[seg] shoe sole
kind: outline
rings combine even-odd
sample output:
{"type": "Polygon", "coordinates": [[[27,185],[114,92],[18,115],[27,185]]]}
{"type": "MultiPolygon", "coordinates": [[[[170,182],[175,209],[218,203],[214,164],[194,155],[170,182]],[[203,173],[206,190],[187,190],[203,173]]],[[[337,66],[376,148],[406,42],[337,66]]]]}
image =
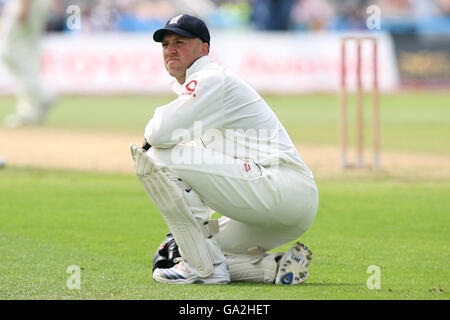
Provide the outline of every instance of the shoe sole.
{"type": "Polygon", "coordinates": [[[279,263],[279,269],[277,274],[275,284],[289,285],[300,284],[304,282],[308,278],[309,274],[307,267],[311,263],[312,259],[312,251],[307,248],[303,243],[297,242],[282,258],[279,263]]]}
{"type": "Polygon", "coordinates": [[[230,284],[230,280],[222,280],[204,279],[200,278],[186,279],[178,279],[174,280],[168,279],[161,277],[155,276],[153,277],[155,281],[160,283],[175,284],[214,284],[230,284]]]}
{"type": "Polygon", "coordinates": [[[161,283],[176,284],[227,284],[231,283],[230,279],[214,277],[212,279],[211,277],[207,278],[195,277],[188,279],[168,279],[164,277],[157,273],[157,268],[153,274],[153,279],[157,282],[161,283]]]}

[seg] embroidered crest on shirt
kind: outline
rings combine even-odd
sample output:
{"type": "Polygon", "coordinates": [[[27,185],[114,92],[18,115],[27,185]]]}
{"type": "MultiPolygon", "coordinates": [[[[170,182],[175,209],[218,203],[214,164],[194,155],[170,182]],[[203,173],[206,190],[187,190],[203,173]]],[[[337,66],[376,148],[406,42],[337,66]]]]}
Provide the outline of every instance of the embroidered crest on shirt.
{"type": "Polygon", "coordinates": [[[248,178],[252,176],[254,172],[253,171],[249,162],[244,162],[241,167],[242,172],[244,176],[244,177],[248,177],[248,178]]]}
{"type": "Polygon", "coordinates": [[[251,178],[256,178],[262,176],[262,171],[259,165],[253,162],[246,161],[241,165],[241,169],[244,177],[251,178]]]}

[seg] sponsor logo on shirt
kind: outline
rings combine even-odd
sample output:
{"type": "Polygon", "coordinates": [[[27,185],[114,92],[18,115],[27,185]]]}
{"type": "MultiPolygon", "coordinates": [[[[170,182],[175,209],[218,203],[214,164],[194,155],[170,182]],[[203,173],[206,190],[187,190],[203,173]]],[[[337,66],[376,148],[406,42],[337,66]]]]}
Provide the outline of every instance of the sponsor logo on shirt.
{"type": "Polygon", "coordinates": [[[194,98],[196,95],[195,90],[197,86],[198,82],[195,80],[193,80],[188,83],[187,83],[185,87],[187,91],[182,93],[182,95],[192,95],[194,98]]]}

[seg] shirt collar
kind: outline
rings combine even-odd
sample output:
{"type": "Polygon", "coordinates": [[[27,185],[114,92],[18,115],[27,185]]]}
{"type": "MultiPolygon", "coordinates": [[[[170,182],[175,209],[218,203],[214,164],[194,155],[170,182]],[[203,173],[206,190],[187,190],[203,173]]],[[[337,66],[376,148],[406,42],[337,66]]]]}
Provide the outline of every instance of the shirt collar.
{"type": "MultiPolygon", "coordinates": [[[[186,80],[188,80],[191,75],[200,70],[206,65],[213,61],[211,59],[208,55],[201,57],[194,61],[192,65],[186,70],[185,82],[186,84],[186,80]]],[[[179,84],[177,80],[175,78],[171,83],[172,90],[179,95],[182,93],[184,82],[183,84],[179,84]]]]}

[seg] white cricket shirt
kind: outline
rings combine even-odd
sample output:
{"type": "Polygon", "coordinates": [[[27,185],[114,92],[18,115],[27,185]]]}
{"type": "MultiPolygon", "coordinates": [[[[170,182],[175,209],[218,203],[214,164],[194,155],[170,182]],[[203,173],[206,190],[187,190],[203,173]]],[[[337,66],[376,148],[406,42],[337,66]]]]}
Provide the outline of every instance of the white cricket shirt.
{"type": "Polygon", "coordinates": [[[167,105],[156,108],[154,115],[146,125],[144,137],[153,147],[169,148],[179,143],[194,142],[207,148],[244,161],[252,161],[262,166],[281,165],[287,165],[296,169],[309,178],[314,179],[311,171],[302,159],[283,126],[268,105],[256,91],[231,71],[217,64],[209,56],[204,56],[195,61],[186,72],[186,81],[181,86],[176,80],[172,83],[172,87],[179,97],[167,105]]]}

